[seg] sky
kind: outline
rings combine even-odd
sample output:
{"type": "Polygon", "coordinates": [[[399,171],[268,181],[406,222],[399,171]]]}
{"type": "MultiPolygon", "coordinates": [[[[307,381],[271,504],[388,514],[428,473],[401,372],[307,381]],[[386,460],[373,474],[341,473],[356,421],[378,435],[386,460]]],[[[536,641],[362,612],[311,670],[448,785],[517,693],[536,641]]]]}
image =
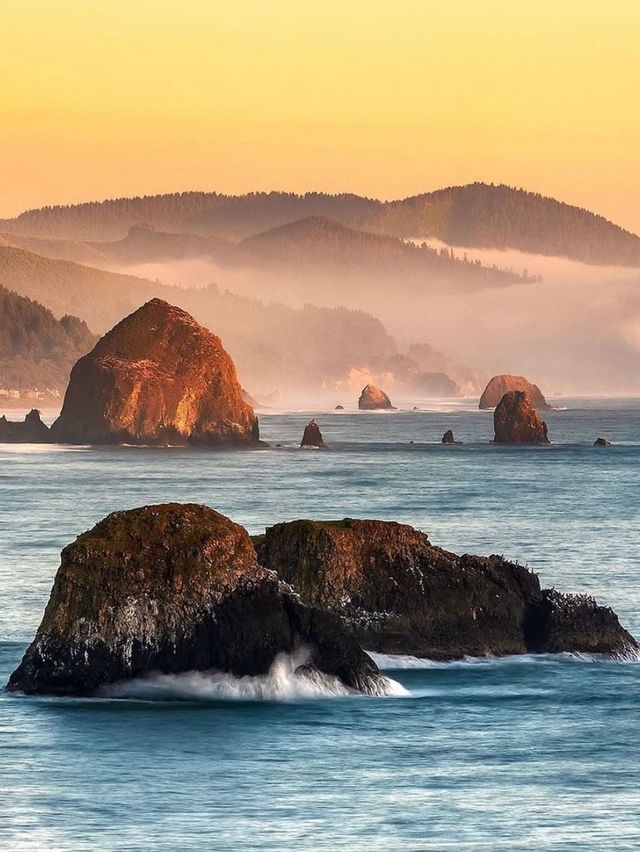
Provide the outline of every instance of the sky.
{"type": "Polygon", "coordinates": [[[640,233],[640,113],[637,88],[640,77],[640,0],[437,0],[232,0],[132,0],[0,0],[0,131],[1,217],[42,205],[194,189],[236,193],[257,190],[352,192],[382,198],[396,198],[476,180],[522,186],[598,212],[627,228],[640,233]]]}

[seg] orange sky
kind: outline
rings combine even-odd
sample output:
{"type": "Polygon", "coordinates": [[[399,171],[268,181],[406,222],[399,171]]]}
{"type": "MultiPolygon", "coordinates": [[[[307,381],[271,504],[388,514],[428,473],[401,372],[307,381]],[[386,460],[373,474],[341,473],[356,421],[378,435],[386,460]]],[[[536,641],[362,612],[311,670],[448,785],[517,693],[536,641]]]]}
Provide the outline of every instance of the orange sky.
{"type": "Polygon", "coordinates": [[[479,180],[503,182],[543,192],[592,209],[640,233],[640,113],[637,90],[640,77],[640,0],[437,0],[232,0],[153,0],[0,0],[2,39],[0,54],[0,215],[10,216],[29,206],[197,188],[241,193],[252,189],[351,191],[384,198],[399,197],[451,184],[479,180]]]}

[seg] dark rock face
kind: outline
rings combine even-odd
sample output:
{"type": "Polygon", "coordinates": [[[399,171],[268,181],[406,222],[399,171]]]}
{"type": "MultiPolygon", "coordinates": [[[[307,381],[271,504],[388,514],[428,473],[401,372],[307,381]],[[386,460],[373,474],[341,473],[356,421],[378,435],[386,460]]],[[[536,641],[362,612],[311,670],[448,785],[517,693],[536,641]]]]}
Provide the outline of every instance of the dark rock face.
{"type": "Polygon", "coordinates": [[[431,545],[426,535],[406,525],[380,521],[346,519],[332,522],[298,521],[272,526],[256,542],[260,563],[278,572],[282,578],[297,588],[304,602],[339,613],[347,629],[364,648],[383,653],[401,653],[436,659],[451,659],[467,655],[514,654],[547,650],[597,651],[609,654],[628,654],[637,648],[635,641],[619,624],[614,613],[595,604],[572,603],[562,610],[554,593],[541,590],[538,577],[524,567],[499,557],[458,556],[431,545]]]}
{"type": "Polygon", "coordinates": [[[506,444],[549,444],[546,423],[540,419],[525,391],[512,391],[505,394],[494,411],[494,418],[495,442],[506,444]]]}
{"type": "Polygon", "coordinates": [[[312,419],[305,427],[300,446],[303,447],[312,446],[310,447],[324,448],[326,447],[319,427],[315,420],[312,419]]]}
{"type": "Polygon", "coordinates": [[[335,410],[344,410],[344,406],[340,404],[338,404],[335,406],[335,410]]]}
{"type": "Polygon", "coordinates": [[[358,408],[361,410],[395,410],[388,396],[385,392],[373,385],[369,384],[363,388],[358,403],[358,408]]]}
{"type": "Polygon", "coordinates": [[[479,409],[488,409],[495,408],[506,393],[513,391],[523,391],[529,396],[535,410],[551,410],[551,406],[547,402],[539,387],[524,377],[506,374],[502,374],[492,378],[487,385],[480,399],[479,404],[479,409]]]}
{"type": "Polygon", "coordinates": [[[24,422],[8,421],[5,415],[0,418],[0,442],[5,443],[48,443],[52,441],[50,430],[42,421],[40,417],[40,412],[36,409],[32,409],[26,416],[24,422]]]}
{"type": "Polygon", "coordinates": [[[119,323],[97,343],[94,349],[74,365],[60,416],[50,429],[54,441],[70,443],[121,443],[144,444],[189,443],[212,445],[250,445],[259,443],[258,422],[251,406],[244,401],[233,362],[218,337],[199,325],[189,314],[158,299],[153,299],[119,323]]]}
{"type": "Polygon", "coordinates": [[[594,446],[599,447],[604,447],[611,446],[611,442],[606,439],[602,437],[598,437],[594,442],[594,446]]]}
{"type": "Polygon", "coordinates": [[[63,550],[60,568],[41,624],[18,669],[12,674],[7,688],[32,693],[72,695],[92,694],[104,685],[155,671],[169,673],[214,669],[239,675],[267,673],[277,653],[309,648],[308,668],[338,677],[348,687],[367,692],[379,691],[383,682],[373,661],[345,633],[335,615],[305,606],[291,589],[280,582],[275,574],[258,566],[255,550],[245,530],[211,509],[195,505],[165,504],[112,514],[63,550]]]}
{"type": "Polygon", "coordinates": [[[442,437],[442,444],[456,444],[452,430],[447,430],[442,437]]]}

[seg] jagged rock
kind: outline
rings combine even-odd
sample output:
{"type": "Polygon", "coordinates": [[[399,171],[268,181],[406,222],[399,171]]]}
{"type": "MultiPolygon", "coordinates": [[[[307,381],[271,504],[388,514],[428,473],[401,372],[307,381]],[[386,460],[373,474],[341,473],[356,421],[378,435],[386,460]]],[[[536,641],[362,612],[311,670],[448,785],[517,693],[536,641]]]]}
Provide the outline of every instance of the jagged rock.
{"type": "Polygon", "coordinates": [[[346,519],[330,522],[300,520],[268,527],[265,534],[254,539],[261,564],[274,570],[300,592],[303,602],[339,613],[348,631],[366,648],[376,652],[409,654],[435,659],[450,659],[468,655],[500,655],[551,650],[594,651],[622,655],[636,650],[635,640],[621,627],[613,611],[592,604],[561,607],[553,592],[541,590],[538,577],[525,567],[498,557],[460,556],[432,546],[425,534],[406,525],[381,521],[346,519]]]}
{"type": "Polygon", "coordinates": [[[452,430],[447,430],[442,437],[442,444],[456,444],[452,430]]]}
{"type": "Polygon", "coordinates": [[[240,675],[266,674],[278,653],[308,647],[308,668],[339,678],[347,687],[366,692],[381,691],[384,683],[374,663],[344,631],[335,615],[308,607],[272,572],[260,567],[247,531],[213,510],[199,505],[166,504],[113,513],[64,549],[44,618],[19,667],[12,674],[7,688],[30,693],[73,695],[94,694],[101,686],[155,671],[174,673],[195,670],[218,670],[240,675]]]}
{"type": "Polygon", "coordinates": [[[382,409],[391,410],[395,410],[387,394],[372,384],[367,384],[362,391],[358,403],[359,410],[378,410],[382,409]]]}
{"type": "Polygon", "coordinates": [[[594,442],[594,446],[599,447],[604,447],[611,446],[611,442],[606,439],[602,437],[598,437],[594,442]]]}
{"type": "Polygon", "coordinates": [[[303,447],[312,446],[310,447],[324,448],[326,447],[319,426],[313,418],[305,427],[302,440],[300,446],[303,447]]]}
{"type": "Polygon", "coordinates": [[[77,362],[73,369],[60,416],[50,431],[55,441],[71,443],[121,443],[144,444],[186,443],[212,445],[255,445],[259,443],[258,422],[252,408],[243,399],[234,364],[218,337],[199,325],[189,314],[159,299],[153,299],[120,322],[98,342],[92,351],[77,362]]]}
{"type": "Polygon", "coordinates": [[[505,374],[501,374],[492,378],[487,385],[480,399],[479,404],[479,409],[490,409],[495,408],[506,393],[513,391],[523,391],[527,393],[533,405],[536,410],[551,410],[551,406],[547,402],[539,387],[524,377],[505,374]]]}
{"type": "Polygon", "coordinates": [[[494,411],[494,418],[495,442],[506,444],[549,444],[546,423],[540,419],[529,398],[524,391],[512,391],[505,394],[494,411]]]}
{"type": "Polygon", "coordinates": [[[32,409],[25,417],[23,422],[10,421],[3,415],[0,419],[0,443],[48,443],[52,441],[50,430],[42,421],[40,417],[40,412],[36,409],[32,409]]]}

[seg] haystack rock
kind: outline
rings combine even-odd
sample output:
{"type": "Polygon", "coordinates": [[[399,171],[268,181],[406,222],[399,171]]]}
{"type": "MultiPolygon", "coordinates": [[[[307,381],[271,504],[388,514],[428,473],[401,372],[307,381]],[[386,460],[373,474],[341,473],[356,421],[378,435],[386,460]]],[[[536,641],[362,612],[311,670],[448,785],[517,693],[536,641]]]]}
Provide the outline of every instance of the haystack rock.
{"type": "Polygon", "coordinates": [[[345,627],[362,646],[375,652],[407,654],[434,659],[451,659],[469,655],[501,655],[544,652],[579,651],[623,656],[635,654],[638,647],[632,636],[622,628],[615,613],[584,596],[562,595],[554,591],[541,589],[537,576],[525,567],[498,556],[483,557],[450,553],[431,544],[426,534],[406,525],[383,521],[346,519],[326,522],[301,520],[269,527],[263,536],[254,537],[260,563],[276,572],[296,588],[307,605],[325,608],[339,615],[345,627]]]}
{"type": "Polygon", "coordinates": [[[26,416],[24,422],[8,421],[4,414],[0,419],[0,442],[5,443],[50,443],[52,440],[50,430],[42,421],[40,417],[40,412],[36,409],[32,409],[26,416]]]}
{"type": "Polygon", "coordinates": [[[358,404],[360,410],[395,410],[387,394],[376,386],[369,384],[362,389],[358,404]]]}
{"type": "Polygon", "coordinates": [[[548,444],[547,425],[540,418],[525,391],[511,391],[503,396],[495,410],[494,415],[495,442],[505,444],[548,444]]]}
{"type": "Polygon", "coordinates": [[[91,695],[110,684],[154,672],[221,671],[240,676],[267,674],[278,654],[307,651],[300,677],[330,676],[355,691],[383,692],[385,683],[375,664],[345,632],[335,615],[308,607],[270,571],[258,566],[256,552],[246,531],[215,511],[199,505],[166,504],[114,513],[65,548],[42,623],[17,670],[10,677],[8,689],[32,693],[68,695],[91,695]]]}
{"type": "Polygon", "coordinates": [[[300,447],[309,447],[326,448],[319,426],[313,418],[305,427],[300,447]]]}
{"type": "Polygon", "coordinates": [[[52,438],[58,442],[99,444],[104,443],[157,444],[184,443],[211,445],[254,445],[259,443],[258,421],[251,406],[244,401],[234,364],[219,338],[201,326],[186,312],[159,299],[153,299],[120,322],[98,342],[92,351],[77,362],[73,369],[60,416],[51,428],[52,438]]]}
{"type": "Polygon", "coordinates": [[[547,402],[539,387],[524,377],[505,374],[492,377],[479,400],[479,409],[490,409],[495,408],[506,393],[513,391],[523,391],[528,394],[535,410],[551,410],[551,406],[547,402]]]}

